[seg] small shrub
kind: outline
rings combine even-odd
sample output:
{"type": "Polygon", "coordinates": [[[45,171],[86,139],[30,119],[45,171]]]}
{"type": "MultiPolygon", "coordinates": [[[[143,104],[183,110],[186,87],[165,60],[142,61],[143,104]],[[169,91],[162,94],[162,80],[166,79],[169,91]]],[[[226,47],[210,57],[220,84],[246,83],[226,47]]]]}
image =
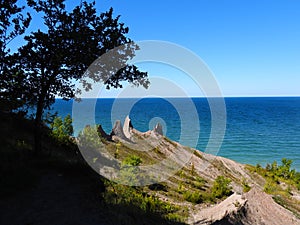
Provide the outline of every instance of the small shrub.
{"type": "Polygon", "coordinates": [[[192,163],[191,168],[191,175],[195,176],[193,175],[195,175],[195,168],[194,163],[192,163]]]}
{"type": "Polygon", "coordinates": [[[199,189],[203,189],[204,184],[203,181],[193,181],[192,184],[193,187],[199,189]]]}
{"type": "Polygon", "coordinates": [[[127,159],[126,157],[122,163],[123,166],[139,166],[142,162],[142,160],[139,156],[131,155],[132,156],[128,156],[127,159]]]}
{"type": "Polygon", "coordinates": [[[194,151],[194,155],[201,159],[203,159],[203,156],[198,152],[200,151],[196,150],[194,151]]]}
{"type": "Polygon", "coordinates": [[[248,183],[244,180],[243,180],[242,184],[243,188],[243,192],[245,193],[250,191],[251,189],[251,188],[248,183]]]}
{"type": "Polygon", "coordinates": [[[86,150],[92,151],[96,151],[100,146],[103,146],[101,140],[98,135],[97,128],[95,127],[87,126],[79,133],[78,137],[78,141],[79,145],[83,146],[86,150]]]}
{"type": "Polygon", "coordinates": [[[213,197],[212,194],[208,192],[203,192],[202,194],[203,202],[209,202],[214,203],[215,201],[214,195],[213,197]]]}
{"type": "Polygon", "coordinates": [[[171,213],[167,214],[166,218],[171,221],[178,222],[183,222],[184,220],[183,216],[180,215],[176,213],[171,213]]]}
{"type": "Polygon", "coordinates": [[[294,169],[290,169],[293,161],[289,159],[283,158],[281,161],[281,165],[278,165],[276,161],[275,161],[271,164],[267,164],[266,168],[263,168],[256,166],[256,172],[267,179],[267,181],[264,188],[267,193],[272,193],[276,190],[276,185],[280,184],[282,182],[286,183],[300,190],[300,173],[295,171],[294,169]]]}
{"type": "Polygon", "coordinates": [[[163,217],[171,219],[176,221],[176,216],[172,218],[172,214],[176,214],[183,207],[176,206],[171,203],[160,200],[157,196],[151,195],[139,188],[126,186],[125,185],[117,184],[110,181],[107,185],[106,190],[103,194],[104,200],[107,203],[111,204],[122,205],[128,208],[132,208],[136,207],[140,209],[144,212],[157,213],[163,217]]]}
{"type": "Polygon", "coordinates": [[[274,181],[269,180],[265,183],[264,187],[264,191],[269,194],[270,194],[274,193],[277,189],[277,187],[276,183],[272,182],[274,181]]]}
{"type": "Polygon", "coordinates": [[[296,172],[294,176],[294,180],[296,184],[296,188],[300,191],[300,172],[296,172]]]}
{"type": "Polygon", "coordinates": [[[196,192],[192,192],[188,191],[184,193],[183,196],[185,200],[195,204],[198,204],[203,202],[203,198],[201,194],[202,193],[196,192]]]}
{"type": "Polygon", "coordinates": [[[137,156],[133,155],[131,155],[124,159],[121,166],[120,177],[121,181],[125,182],[127,185],[131,185],[135,186],[139,181],[142,177],[141,176],[139,167],[138,167],[142,162],[141,158],[137,156]]]}
{"type": "Polygon", "coordinates": [[[156,183],[149,185],[149,189],[155,191],[162,191],[166,192],[168,191],[168,187],[164,184],[160,183],[156,183]]]}
{"type": "Polygon", "coordinates": [[[115,147],[116,145],[116,150],[114,154],[114,158],[118,159],[119,157],[119,153],[121,146],[122,148],[122,144],[123,143],[120,142],[116,143],[115,147]]]}
{"type": "Polygon", "coordinates": [[[240,202],[237,200],[233,203],[236,208],[240,208],[241,206],[240,202]]]}
{"type": "Polygon", "coordinates": [[[179,193],[183,193],[184,189],[184,188],[181,181],[178,183],[177,193],[178,192],[179,193]]]}
{"type": "Polygon", "coordinates": [[[216,180],[214,182],[212,189],[212,195],[217,198],[219,198],[219,199],[232,194],[232,188],[229,186],[231,182],[231,180],[222,176],[218,176],[216,180]]]}

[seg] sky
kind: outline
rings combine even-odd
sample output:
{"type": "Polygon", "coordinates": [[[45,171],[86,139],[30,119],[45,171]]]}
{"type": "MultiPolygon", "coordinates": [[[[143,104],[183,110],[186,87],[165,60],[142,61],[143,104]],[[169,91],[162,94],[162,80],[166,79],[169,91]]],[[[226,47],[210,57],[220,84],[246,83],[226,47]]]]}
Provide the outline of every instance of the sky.
{"type": "MultiPolygon", "coordinates": [[[[97,9],[101,12],[113,7],[115,16],[121,15],[120,21],[129,27],[128,37],[135,41],[156,40],[171,42],[188,49],[200,57],[212,72],[224,96],[300,96],[300,1],[296,0],[188,0],[150,0],[137,1],[131,0],[96,0],[97,9]]],[[[137,66],[149,72],[149,77],[161,76],[182,86],[190,96],[202,96],[201,90],[188,79],[187,75],[173,68],[167,66],[153,65],[153,63],[143,63],[137,66]]],[[[42,26],[41,20],[34,19],[31,25],[31,29],[42,26]]],[[[71,8],[73,4],[81,1],[73,0],[66,5],[71,8]]],[[[112,95],[117,92],[112,91],[103,95],[112,95]]]]}

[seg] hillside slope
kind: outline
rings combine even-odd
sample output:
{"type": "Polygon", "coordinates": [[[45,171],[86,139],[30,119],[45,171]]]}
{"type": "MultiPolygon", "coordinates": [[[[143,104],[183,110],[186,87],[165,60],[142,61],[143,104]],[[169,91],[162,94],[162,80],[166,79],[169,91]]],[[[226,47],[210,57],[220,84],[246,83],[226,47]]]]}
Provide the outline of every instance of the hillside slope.
{"type": "MultiPolygon", "coordinates": [[[[2,144],[0,148],[1,160],[0,172],[1,178],[0,207],[1,213],[0,224],[7,225],[29,224],[33,225],[44,224],[87,224],[92,225],[131,224],[202,224],[271,225],[300,224],[300,193],[296,184],[288,179],[278,178],[271,173],[262,168],[241,164],[228,159],[207,154],[181,145],[163,136],[159,124],[154,130],[143,133],[136,130],[131,126],[129,118],[125,122],[124,128],[118,121],[110,134],[105,134],[103,130],[98,128],[98,133],[101,137],[101,150],[105,149],[105,155],[102,151],[96,152],[115,164],[122,172],[120,177],[112,173],[112,177],[117,183],[108,180],[93,171],[88,167],[75,146],[70,147],[62,146],[57,143],[46,134],[50,132],[45,126],[43,143],[44,151],[37,157],[32,155],[33,129],[32,122],[13,115],[1,114],[0,139],[2,144]],[[160,171],[160,175],[166,175],[161,182],[131,187],[119,183],[130,180],[134,182],[149,180],[149,176],[142,172],[144,166],[157,164],[166,162],[166,166],[174,166],[175,170],[160,171]],[[130,159],[139,159],[140,171],[131,170],[126,163],[130,159]]],[[[101,173],[105,167],[97,162],[97,158],[93,157],[92,161],[101,173]]],[[[163,178],[160,176],[154,177],[158,171],[153,171],[151,178],[163,178]]]]}
{"type": "Polygon", "coordinates": [[[113,156],[115,143],[118,143],[118,162],[132,154],[136,155],[142,159],[142,165],[159,163],[168,159],[174,162],[172,165],[178,164],[183,165],[175,174],[170,174],[167,180],[160,183],[164,185],[163,190],[147,190],[149,194],[157,196],[162,200],[177,205],[184,206],[189,211],[186,222],[190,224],[266,224],[264,225],[300,224],[299,216],[300,212],[299,190],[288,181],[282,180],[276,181],[276,198],[282,200],[281,203],[284,207],[278,204],[273,200],[272,196],[264,192],[268,184],[268,179],[258,174],[255,167],[241,164],[226,158],[210,155],[181,145],[164,137],[158,124],[154,130],[142,133],[129,126],[130,121],[127,117],[123,129],[119,120],[116,124],[112,132],[111,138],[114,142],[106,142],[106,148],[113,156]],[[231,193],[218,196],[214,191],[216,184],[216,180],[221,177],[230,180],[229,188],[231,193]],[[184,166],[181,162],[185,162],[184,166]]]}

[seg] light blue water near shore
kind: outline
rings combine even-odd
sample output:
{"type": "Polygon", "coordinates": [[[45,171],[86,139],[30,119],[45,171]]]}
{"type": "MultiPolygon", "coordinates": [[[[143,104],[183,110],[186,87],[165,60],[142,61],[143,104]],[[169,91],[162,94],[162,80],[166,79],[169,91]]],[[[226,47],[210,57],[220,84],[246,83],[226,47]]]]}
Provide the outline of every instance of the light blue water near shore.
{"type": "MultiPolygon", "coordinates": [[[[226,108],[227,112],[226,129],[226,133],[218,155],[232,159],[242,163],[246,163],[254,165],[258,163],[264,165],[269,162],[280,161],[283,157],[293,159],[293,167],[300,171],[300,97],[252,97],[248,98],[225,98],[226,108]]],[[[135,99],[118,99],[118,104],[114,104],[114,99],[98,99],[95,109],[95,120],[97,124],[101,124],[106,132],[110,132],[115,119],[119,119],[123,122],[128,113],[132,121],[133,126],[140,131],[146,131],[153,128],[157,120],[163,124],[166,135],[172,140],[184,142],[197,139],[196,148],[200,150],[205,150],[211,131],[211,112],[206,98],[193,98],[192,102],[196,109],[197,115],[189,115],[192,109],[188,103],[191,99],[178,98],[171,101],[177,105],[187,109],[179,112],[167,99],[153,98],[146,98],[138,101],[135,99]],[[128,105],[134,102],[133,106],[128,109],[128,105]],[[196,129],[199,124],[200,131],[196,129]],[[192,129],[187,132],[187,127],[192,129]],[[198,132],[200,136],[194,136],[198,132]]],[[[61,117],[72,113],[72,101],[67,102],[58,99],[54,105],[54,109],[61,117]]],[[[88,110],[94,110],[88,106],[94,100],[86,99],[82,106],[83,111],[88,110]]],[[[81,122],[74,127],[81,127],[89,123],[83,115],[81,122]]]]}

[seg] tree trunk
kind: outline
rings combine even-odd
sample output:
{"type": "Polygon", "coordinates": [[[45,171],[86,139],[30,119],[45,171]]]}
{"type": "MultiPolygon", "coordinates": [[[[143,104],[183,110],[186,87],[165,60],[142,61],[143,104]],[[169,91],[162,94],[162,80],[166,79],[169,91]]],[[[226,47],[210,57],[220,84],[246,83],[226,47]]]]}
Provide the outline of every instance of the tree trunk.
{"type": "Polygon", "coordinates": [[[40,98],[38,101],[36,112],[35,122],[34,133],[34,151],[37,156],[41,151],[42,147],[42,131],[41,126],[42,128],[42,122],[43,108],[43,99],[40,98]]]}

